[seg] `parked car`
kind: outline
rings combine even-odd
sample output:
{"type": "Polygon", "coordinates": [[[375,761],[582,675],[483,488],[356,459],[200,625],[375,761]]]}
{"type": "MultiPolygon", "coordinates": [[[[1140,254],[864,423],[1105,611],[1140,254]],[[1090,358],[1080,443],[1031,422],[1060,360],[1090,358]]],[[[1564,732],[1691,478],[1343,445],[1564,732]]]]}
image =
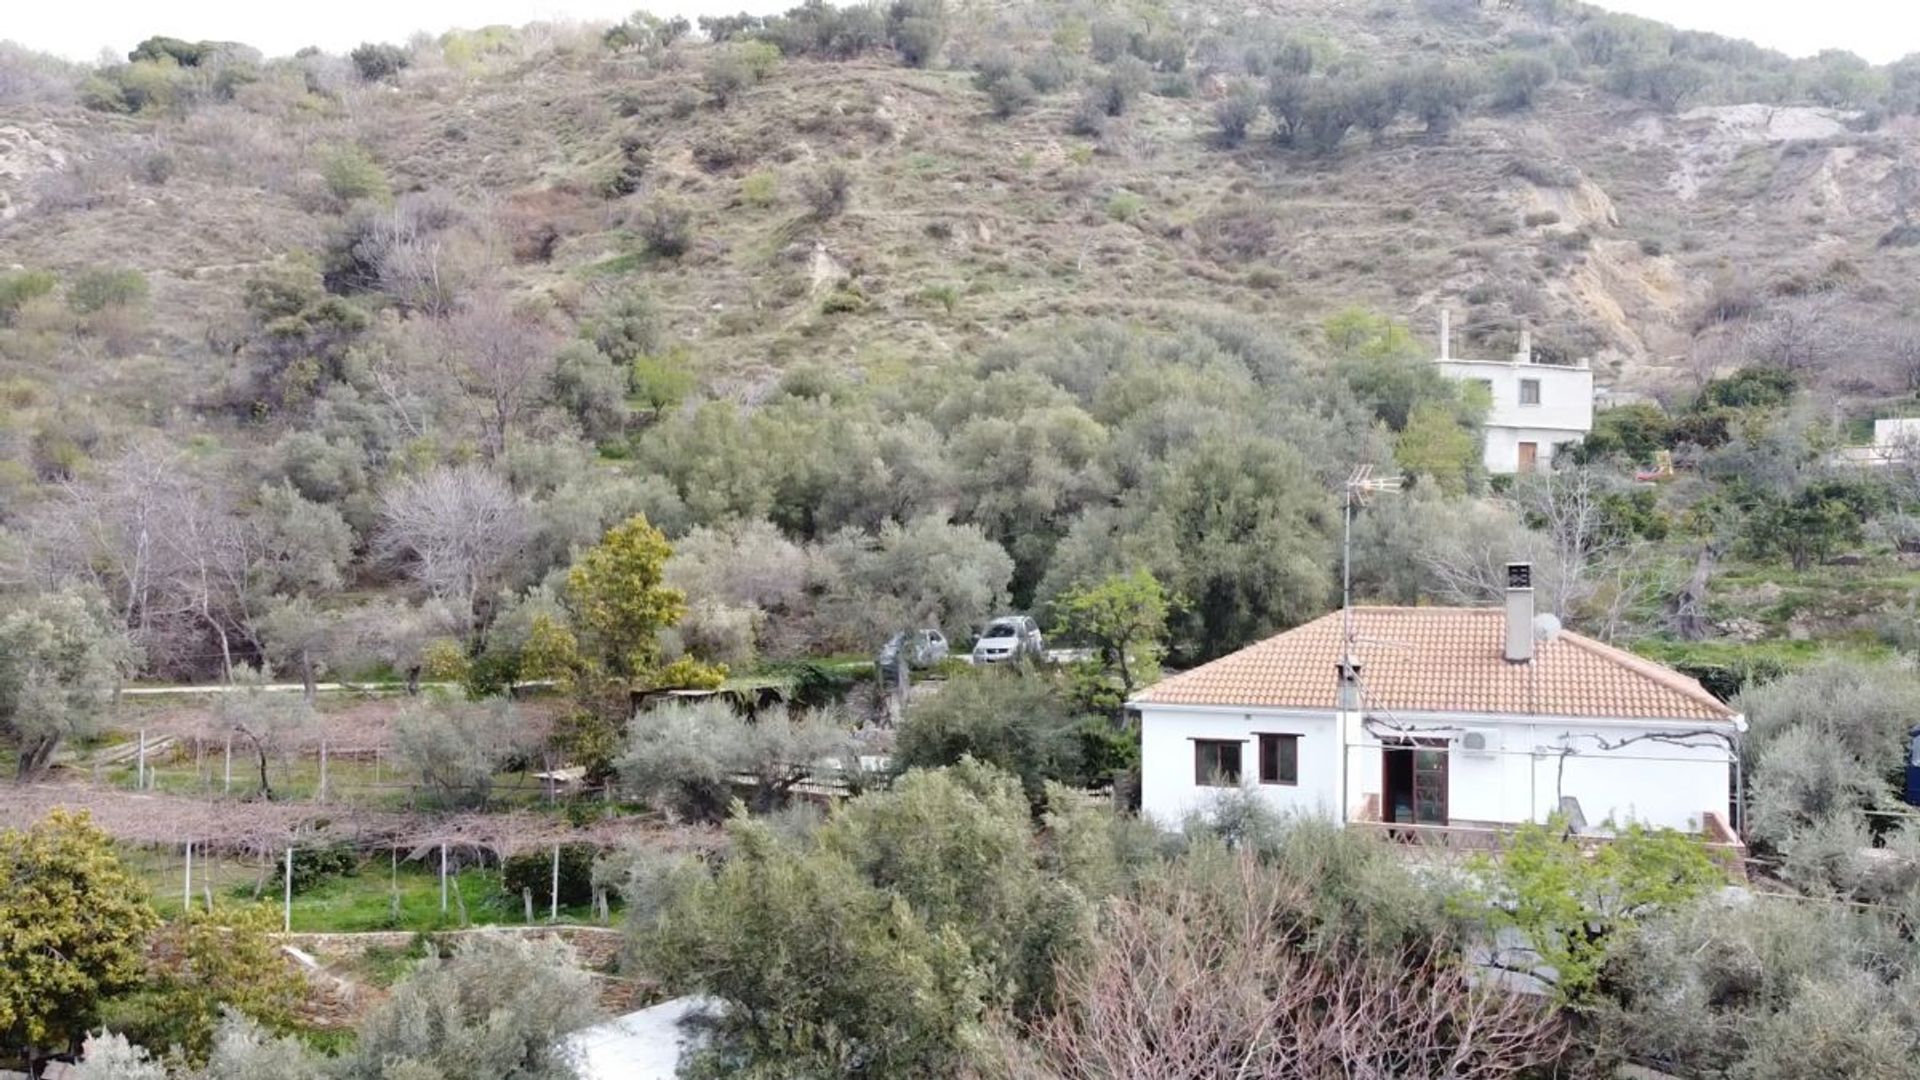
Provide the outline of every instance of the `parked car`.
{"type": "Polygon", "coordinates": [[[974,663],[995,663],[1025,659],[1038,661],[1044,654],[1043,640],[1035,620],[1028,616],[1013,615],[996,618],[990,622],[977,640],[971,653],[974,663]]]}
{"type": "Polygon", "coordinates": [[[882,647],[876,660],[882,671],[892,671],[903,657],[908,667],[915,670],[932,667],[949,655],[950,645],[940,629],[924,628],[916,631],[896,633],[882,647]]]}

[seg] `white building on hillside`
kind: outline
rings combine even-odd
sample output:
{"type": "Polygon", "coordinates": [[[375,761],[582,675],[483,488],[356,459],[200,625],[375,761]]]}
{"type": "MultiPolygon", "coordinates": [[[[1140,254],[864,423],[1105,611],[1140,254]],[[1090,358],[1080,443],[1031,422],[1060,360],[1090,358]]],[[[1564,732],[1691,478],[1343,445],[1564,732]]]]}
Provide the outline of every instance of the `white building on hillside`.
{"type": "Polygon", "coordinates": [[[1492,474],[1529,473],[1549,469],[1558,447],[1584,438],[1592,429],[1594,406],[1593,374],[1585,359],[1573,366],[1541,364],[1534,361],[1530,332],[1522,331],[1519,350],[1508,360],[1472,360],[1456,358],[1451,355],[1449,311],[1441,310],[1440,353],[1435,362],[1443,374],[1455,379],[1479,381],[1489,390],[1492,404],[1485,427],[1484,466],[1492,474]]]}
{"type": "Polygon", "coordinates": [[[1631,821],[1698,832],[1725,844],[1738,843],[1729,826],[1740,717],[1688,676],[1534,618],[1529,565],[1512,565],[1506,608],[1354,607],[1351,642],[1339,611],[1148,687],[1129,703],[1141,718],[1142,812],[1167,827],[1208,811],[1226,789],[1245,790],[1278,811],[1319,814],[1350,825],[1459,836],[1487,833],[1561,813],[1582,832],[1631,821]]]}

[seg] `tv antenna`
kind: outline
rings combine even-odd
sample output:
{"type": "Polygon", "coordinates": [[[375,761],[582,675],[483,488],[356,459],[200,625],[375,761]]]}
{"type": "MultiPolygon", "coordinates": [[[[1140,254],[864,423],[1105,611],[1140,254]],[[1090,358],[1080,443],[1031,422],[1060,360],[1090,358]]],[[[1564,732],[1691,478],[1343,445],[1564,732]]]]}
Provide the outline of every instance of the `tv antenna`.
{"type": "Polygon", "coordinates": [[[1346,671],[1353,668],[1353,647],[1356,641],[1353,623],[1351,577],[1353,512],[1356,505],[1363,505],[1372,494],[1401,491],[1404,482],[1399,476],[1387,477],[1375,477],[1373,464],[1364,463],[1355,466],[1344,484],[1343,512],[1344,518],[1343,547],[1343,662],[1346,671]]]}

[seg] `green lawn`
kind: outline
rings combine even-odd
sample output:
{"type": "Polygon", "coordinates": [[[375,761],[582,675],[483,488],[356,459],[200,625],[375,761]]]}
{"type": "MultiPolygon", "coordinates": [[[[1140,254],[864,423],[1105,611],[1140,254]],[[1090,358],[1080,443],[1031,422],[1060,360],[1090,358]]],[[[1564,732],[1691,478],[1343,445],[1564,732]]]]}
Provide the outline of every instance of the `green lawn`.
{"type": "MultiPolygon", "coordinates": [[[[497,868],[466,868],[448,876],[447,911],[442,914],[437,866],[401,861],[396,868],[388,858],[374,858],[360,864],[355,873],[325,880],[295,894],[292,904],[292,931],[313,933],[399,930],[427,932],[477,925],[524,924],[523,901],[503,895],[497,868]],[[467,920],[462,923],[461,900],[467,920]]],[[[205,887],[211,885],[216,902],[253,903],[257,886],[259,902],[280,910],[283,892],[282,863],[196,855],[194,870],[195,904],[204,904],[205,887]]],[[[175,917],[181,912],[184,866],[182,853],[127,847],[121,856],[150,888],[154,907],[164,917],[175,917]]],[[[585,924],[596,922],[588,906],[561,906],[561,921],[585,924]]],[[[536,922],[545,922],[549,906],[537,895],[534,903],[536,922]]]]}

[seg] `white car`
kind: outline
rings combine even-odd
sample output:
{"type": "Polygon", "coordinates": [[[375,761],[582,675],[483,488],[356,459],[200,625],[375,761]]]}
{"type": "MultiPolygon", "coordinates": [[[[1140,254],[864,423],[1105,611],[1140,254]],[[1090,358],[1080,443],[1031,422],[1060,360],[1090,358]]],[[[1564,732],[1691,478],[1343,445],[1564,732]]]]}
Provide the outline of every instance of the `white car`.
{"type": "Polygon", "coordinates": [[[1036,622],[1030,616],[1002,616],[991,621],[973,646],[972,658],[975,663],[995,663],[1025,659],[1038,661],[1044,654],[1042,638],[1036,622]]]}

